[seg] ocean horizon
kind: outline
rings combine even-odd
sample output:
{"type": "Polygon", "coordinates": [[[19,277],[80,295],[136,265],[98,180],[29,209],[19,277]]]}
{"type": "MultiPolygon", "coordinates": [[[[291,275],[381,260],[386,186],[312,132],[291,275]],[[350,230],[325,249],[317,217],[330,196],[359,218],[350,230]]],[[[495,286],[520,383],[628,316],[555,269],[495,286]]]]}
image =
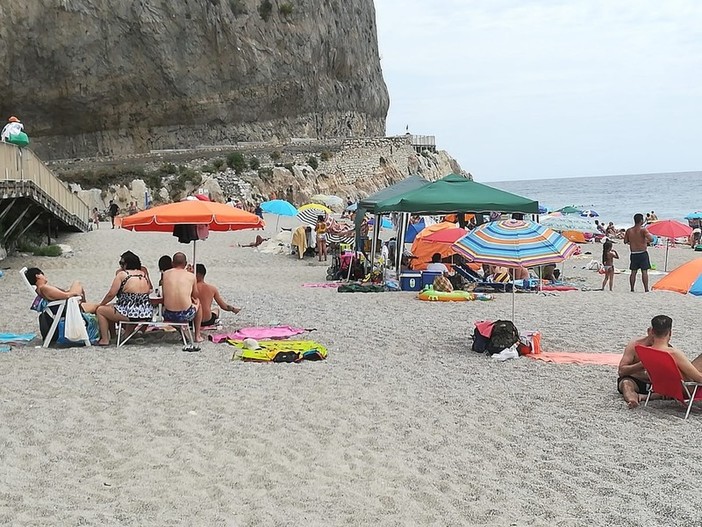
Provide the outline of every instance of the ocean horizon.
{"type": "Polygon", "coordinates": [[[603,222],[613,221],[615,225],[624,227],[633,224],[633,214],[638,213],[646,214],[654,211],[659,219],[675,219],[686,223],[683,217],[692,212],[702,209],[702,171],[691,171],[687,172],[597,176],[490,182],[485,184],[529,198],[538,200],[540,205],[553,210],[569,205],[596,211],[603,222]]]}

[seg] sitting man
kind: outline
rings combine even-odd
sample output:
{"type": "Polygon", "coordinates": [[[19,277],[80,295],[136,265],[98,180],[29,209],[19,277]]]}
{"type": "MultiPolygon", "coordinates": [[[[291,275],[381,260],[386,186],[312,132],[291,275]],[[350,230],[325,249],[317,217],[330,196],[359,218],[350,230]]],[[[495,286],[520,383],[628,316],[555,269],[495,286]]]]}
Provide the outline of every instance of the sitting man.
{"type": "Polygon", "coordinates": [[[430,272],[436,272],[449,273],[449,269],[442,261],[442,255],[437,252],[432,255],[431,263],[428,264],[426,270],[430,272]]]}
{"type": "Polygon", "coordinates": [[[647,336],[629,343],[626,347],[618,368],[618,389],[630,408],[636,408],[648,392],[650,380],[648,374],[644,369],[635,351],[635,345],[648,346],[669,353],[674,359],[683,378],[690,381],[702,382],[702,355],[698,356],[692,362],[680,351],[670,346],[670,340],[672,332],[672,319],[665,315],[658,315],[651,320],[651,326],[647,331],[647,336]]]}
{"type": "Polygon", "coordinates": [[[214,285],[206,283],[204,279],[207,271],[205,265],[197,263],[196,266],[196,277],[199,297],[202,314],[202,319],[201,326],[215,326],[219,317],[219,310],[216,308],[212,309],[211,307],[213,300],[220,306],[222,310],[232,312],[237,315],[241,310],[241,308],[234,307],[223,300],[218,290],[214,285]]]}
{"type": "Polygon", "coordinates": [[[37,268],[30,268],[25,272],[25,276],[30,284],[35,287],[37,295],[48,302],[67,299],[76,296],[81,298],[80,305],[83,311],[87,313],[95,313],[98,304],[86,302],[86,296],[82,284],[78,281],[74,281],[68,289],[63,289],[50,285],[43,272],[37,268]]]}
{"type": "Polygon", "coordinates": [[[172,262],[173,268],[164,272],[162,280],[163,296],[163,318],[165,322],[181,323],[186,322],[194,322],[194,337],[196,342],[203,342],[200,332],[202,315],[196,279],[195,275],[186,270],[187,259],[184,253],[178,252],[173,255],[172,262]]]}

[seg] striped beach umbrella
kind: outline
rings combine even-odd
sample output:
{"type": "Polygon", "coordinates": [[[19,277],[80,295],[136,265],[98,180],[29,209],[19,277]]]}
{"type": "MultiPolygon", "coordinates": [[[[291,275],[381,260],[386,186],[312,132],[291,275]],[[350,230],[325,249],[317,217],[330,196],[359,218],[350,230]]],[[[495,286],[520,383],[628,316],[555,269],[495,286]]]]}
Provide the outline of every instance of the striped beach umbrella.
{"type": "Polygon", "coordinates": [[[325,216],[332,214],[332,211],[328,208],[326,206],[314,203],[310,203],[299,207],[297,215],[298,219],[304,223],[311,226],[316,225],[319,216],[325,216]]]}
{"type": "MultiPolygon", "coordinates": [[[[520,220],[502,220],[480,225],[452,245],[454,250],[471,261],[493,265],[509,267],[528,267],[563,261],[573,255],[577,250],[577,246],[556,232],[551,229],[530,221],[520,220]]],[[[513,286],[512,309],[512,319],[514,319],[514,288],[513,286]]]]}

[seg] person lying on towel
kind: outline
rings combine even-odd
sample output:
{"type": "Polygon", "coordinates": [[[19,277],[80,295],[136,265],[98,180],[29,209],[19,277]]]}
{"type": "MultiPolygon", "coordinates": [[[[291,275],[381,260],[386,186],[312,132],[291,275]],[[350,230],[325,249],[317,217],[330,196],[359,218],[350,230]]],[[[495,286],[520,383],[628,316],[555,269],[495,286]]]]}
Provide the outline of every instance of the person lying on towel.
{"type": "MultiPolygon", "coordinates": [[[[670,340],[672,332],[672,319],[665,315],[658,315],[651,320],[651,326],[647,331],[646,337],[631,341],[626,347],[618,368],[619,377],[617,381],[618,388],[629,408],[636,408],[641,401],[645,399],[649,389],[650,381],[648,374],[643,367],[635,351],[635,345],[641,345],[651,347],[669,353],[674,359],[683,378],[690,381],[702,382],[702,354],[691,361],[680,351],[670,346],[670,340]]],[[[653,394],[651,398],[656,398],[653,394]]]]}

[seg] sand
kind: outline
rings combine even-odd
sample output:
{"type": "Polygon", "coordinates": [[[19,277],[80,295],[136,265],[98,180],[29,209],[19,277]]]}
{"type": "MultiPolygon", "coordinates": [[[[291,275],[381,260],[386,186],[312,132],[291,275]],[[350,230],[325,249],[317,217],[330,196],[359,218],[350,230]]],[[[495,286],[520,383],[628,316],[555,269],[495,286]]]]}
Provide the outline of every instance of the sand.
{"type": "MultiPolygon", "coordinates": [[[[328,361],[297,364],[255,364],[230,361],[233,347],[205,342],[200,353],[184,353],[173,335],[115,348],[36,349],[33,344],[0,355],[0,524],[7,525],[524,525],[575,526],[700,525],[702,518],[697,502],[702,457],[698,444],[702,410],[694,410],[687,422],[676,403],[662,402],[629,411],[615,390],[616,369],[604,366],[556,365],[521,359],[500,363],[469,350],[473,320],[510,317],[511,296],[502,294],[494,302],[428,303],[415,300],[413,293],[341,294],[329,289],[302,288],[301,283],[324,281],[326,265],[235,246],[252,240],[257,232],[213,234],[197,251],[226,300],[244,308],[240,315],[224,314],[224,329],[281,323],[317,329],[310,335],[330,348],[328,361]]],[[[517,327],[542,331],[545,351],[620,352],[628,340],[643,334],[651,317],[662,312],[674,318],[674,343],[693,357],[700,351],[699,299],[667,292],[629,293],[624,274],[615,276],[615,292],[584,291],[517,296],[517,327]]],[[[99,301],[107,289],[122,251],[133,249],[154,273],[159,255],[185,249],[172,236],[109,230],[104,223],[101,230],[62,238],[76,251],[71,258],[11,257],[0,264],[10,268],[0,280],[4,294],[0,331],[38,331],[36,316],[27,309],[32,299],[16,273],[24,264],[42,267],[53,284],[62,285],[80,277],[91,300],[99,301]]],[[[586,287],[599,287],[601,276],[581,268],[589,258],[567,261],[564,274],[586,287]]],[[[670,250],[672,267],[696,255],[688,247],[670,250]]],[[[662,266],[662,250],[652,249],[653,261],[662,266]]],[[[625,266],[629,251],[620,243],[621,264],[625,266]]]]}

